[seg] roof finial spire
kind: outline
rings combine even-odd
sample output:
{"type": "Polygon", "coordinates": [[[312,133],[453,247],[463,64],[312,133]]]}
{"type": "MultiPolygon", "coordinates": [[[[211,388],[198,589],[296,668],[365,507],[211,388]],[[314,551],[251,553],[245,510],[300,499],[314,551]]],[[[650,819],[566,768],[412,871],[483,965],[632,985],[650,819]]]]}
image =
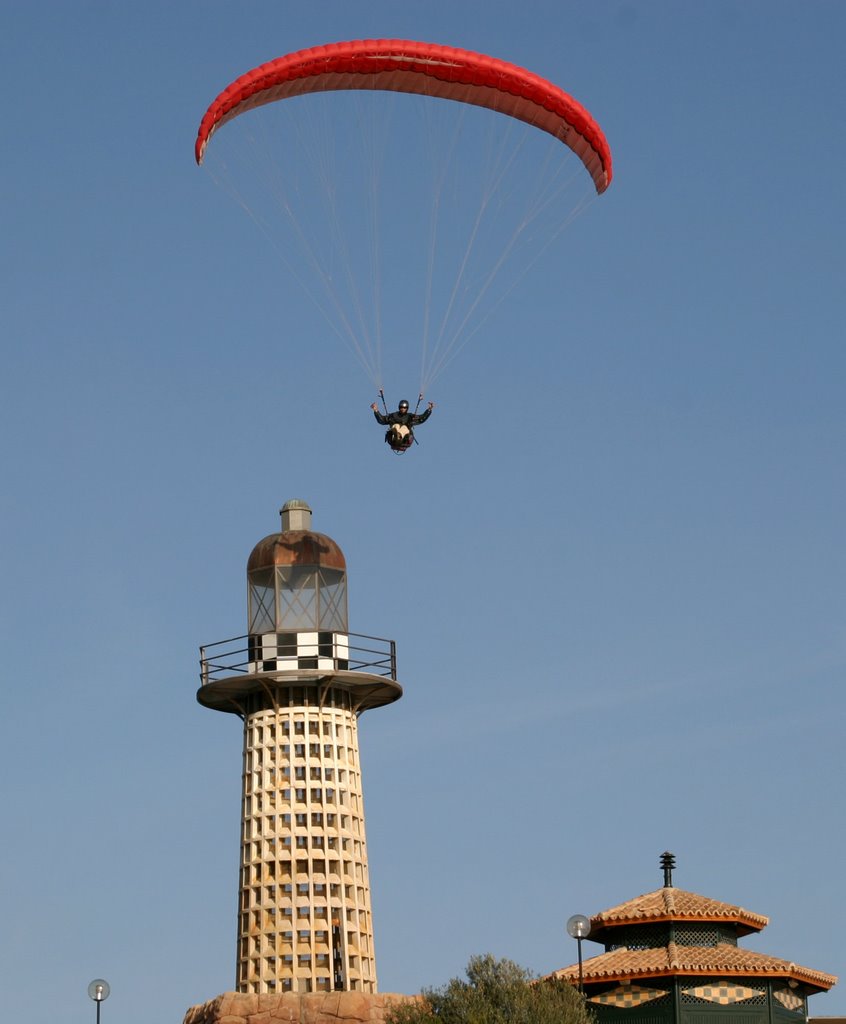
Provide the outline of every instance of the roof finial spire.
{"type": "Polygon", "coordinates": [[[672,872],[675,866],[675,856],[666,850],[661,856],[660,861],[664,874],[664,887],[672,887],[672,872]]]}

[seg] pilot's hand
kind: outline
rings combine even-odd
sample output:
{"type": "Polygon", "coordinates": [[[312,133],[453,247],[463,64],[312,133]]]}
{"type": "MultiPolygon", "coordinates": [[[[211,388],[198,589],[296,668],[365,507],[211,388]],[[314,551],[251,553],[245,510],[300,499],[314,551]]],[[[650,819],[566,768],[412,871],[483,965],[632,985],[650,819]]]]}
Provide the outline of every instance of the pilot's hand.
{"type": "Polygon", "coordinates": [[[375,402],[371,404],[371,408],[374,412],[377,411],[378,411],[378,407],[376,403],[375,402]]]}
{"type": "Polygon", "coordinates": [[[428,401],[428,408],[430,412],[434,407],[434,403],[430,401],[429,403],[428,401]]]}

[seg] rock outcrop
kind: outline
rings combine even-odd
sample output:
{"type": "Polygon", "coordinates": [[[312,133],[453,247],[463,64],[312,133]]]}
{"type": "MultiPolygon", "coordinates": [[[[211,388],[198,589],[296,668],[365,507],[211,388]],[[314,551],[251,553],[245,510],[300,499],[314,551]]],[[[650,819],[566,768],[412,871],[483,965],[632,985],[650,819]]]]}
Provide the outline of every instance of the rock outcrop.
{"type": "Polygon", "coordinates": [[[340,1024],[383,1024],[389,1007],[399,1002],[413,1001],[420,998],[395,994],[373,994],[345,991],[328,993],[247,994],[227,992],[203,1004],[189,1008],[185,1016],[183,1024],[340,1024]]]}

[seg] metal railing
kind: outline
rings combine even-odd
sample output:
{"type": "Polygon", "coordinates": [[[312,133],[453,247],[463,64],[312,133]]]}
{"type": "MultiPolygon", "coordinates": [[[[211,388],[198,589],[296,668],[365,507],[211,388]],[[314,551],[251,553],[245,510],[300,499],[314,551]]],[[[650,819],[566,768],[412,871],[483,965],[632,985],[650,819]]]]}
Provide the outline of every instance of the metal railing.
{"type": "Polygon", "coordinates": [[[220,679],[240,675],[256,674],[267,670],[268,652],[272,654],[275,663],[271,671],[295,671],[299,668],[324,668],[327,661],[333,662],[333,668],[367,673],[396,679],[396,646],[394,641],[360,634],[313,631],[293,631],[274,634],[250,634],[200,646],[200,679],[203,686],[220,679]],[[276,637],[275,644],[268,639],[276,637]]]}

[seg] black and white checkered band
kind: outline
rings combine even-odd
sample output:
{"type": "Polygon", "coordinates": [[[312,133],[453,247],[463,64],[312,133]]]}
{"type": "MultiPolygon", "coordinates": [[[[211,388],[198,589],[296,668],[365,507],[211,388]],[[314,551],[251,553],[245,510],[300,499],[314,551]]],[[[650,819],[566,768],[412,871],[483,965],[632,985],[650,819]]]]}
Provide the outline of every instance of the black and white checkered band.
{"type": "Polygon", "coordinates": [[[349,639],[347,634],[321,631],[305,632],[284,632],[249,635],[249,672],[295,671],[301,669],[332,670],[347,670],[349,666],[349,639]]]}

